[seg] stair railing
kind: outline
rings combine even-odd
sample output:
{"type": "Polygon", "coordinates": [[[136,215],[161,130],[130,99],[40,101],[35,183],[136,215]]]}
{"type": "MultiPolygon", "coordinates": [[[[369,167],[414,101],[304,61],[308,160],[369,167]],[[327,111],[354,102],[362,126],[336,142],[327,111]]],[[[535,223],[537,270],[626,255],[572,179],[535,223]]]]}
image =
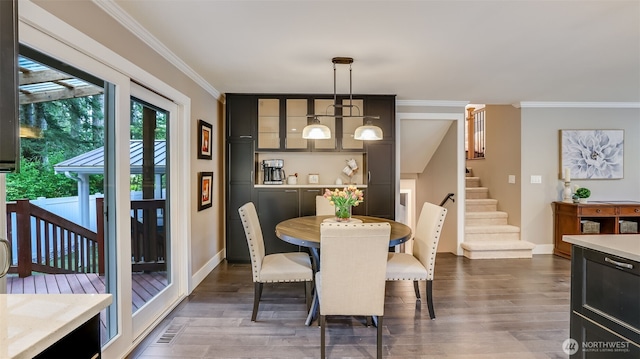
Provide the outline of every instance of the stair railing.
{"type": "Polygon", "coordinates": [[[445,197],[440,204],[441,208],[443,206],[450,200],[453,202],[455,202],[455,201],[454,197],[453,199],[454,193],[448,193],[445,197]]]}

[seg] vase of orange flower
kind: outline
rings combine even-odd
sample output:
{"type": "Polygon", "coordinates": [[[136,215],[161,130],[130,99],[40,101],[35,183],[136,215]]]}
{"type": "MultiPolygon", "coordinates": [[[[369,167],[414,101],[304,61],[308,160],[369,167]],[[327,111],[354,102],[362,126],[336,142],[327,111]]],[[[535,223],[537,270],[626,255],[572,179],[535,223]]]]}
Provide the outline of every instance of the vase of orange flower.
{"type": "Polygon", "coordinates": [[[352,211],[352,207],[357,206],[363,202],[363,191],[355,187],[357,186],[349,186],[342,189],[336,189],[332,191],[328,189],[325,189],[324,197],[328,199],[335,208],[335,219],[339,222],[347,222],[351,219],[352,211]]]}

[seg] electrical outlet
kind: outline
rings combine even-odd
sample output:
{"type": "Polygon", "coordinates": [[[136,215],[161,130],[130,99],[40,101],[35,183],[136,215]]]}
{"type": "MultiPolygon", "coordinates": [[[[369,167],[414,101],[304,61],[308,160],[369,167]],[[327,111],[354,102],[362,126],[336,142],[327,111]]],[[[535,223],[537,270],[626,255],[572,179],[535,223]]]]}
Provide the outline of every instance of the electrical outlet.
{"type": "Polygon", "coordinates": [[[530,180],[531,184],[540,184],[542,183],[542,179],[540,175],[532,175],[530,180]]]}
{"type": "Polygon", "coordinates": [[[517,183],[516,182],[516,180],[515,175],[509,175],[508,178],[508,183],[513,184],[517,183]]]}

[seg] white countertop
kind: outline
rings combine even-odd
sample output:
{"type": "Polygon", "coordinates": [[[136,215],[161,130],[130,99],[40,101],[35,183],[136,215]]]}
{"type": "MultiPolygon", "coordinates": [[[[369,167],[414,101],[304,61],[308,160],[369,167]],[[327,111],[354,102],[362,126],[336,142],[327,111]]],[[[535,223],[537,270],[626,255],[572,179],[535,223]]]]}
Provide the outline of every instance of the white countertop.
{"type": "Polygon", "coordinates": [[[112,294],[0,294],[0,359],[31,358],[41,352],[90,319],[112,303],[112,294]]]}
{"type": "Polygon", "coordinates": [[[614,255],[635,261],[640,263],[640,234],[620,234],[616,235],[611,234],[607,235],[563,235],[563,241],[586,248],[614,255]]]}

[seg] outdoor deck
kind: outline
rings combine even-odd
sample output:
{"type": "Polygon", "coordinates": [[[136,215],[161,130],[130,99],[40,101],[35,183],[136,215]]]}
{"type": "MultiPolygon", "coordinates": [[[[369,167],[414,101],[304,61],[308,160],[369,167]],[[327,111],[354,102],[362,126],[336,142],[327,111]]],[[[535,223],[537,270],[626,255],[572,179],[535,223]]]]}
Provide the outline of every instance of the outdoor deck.
{"type": "MultiPolygon", "coordinates": [[[[105,278],[94,273],[79,273],[77,274],[36,274],[23,278],[13,275],[7,276],[7,293],[14,294],[90,294],[105,293],[105,278]]],[[[153,272],[149,273],[132,273],[132,303],[134,312],[157,294],[167,286],[166,272],[153,272]]]]}

